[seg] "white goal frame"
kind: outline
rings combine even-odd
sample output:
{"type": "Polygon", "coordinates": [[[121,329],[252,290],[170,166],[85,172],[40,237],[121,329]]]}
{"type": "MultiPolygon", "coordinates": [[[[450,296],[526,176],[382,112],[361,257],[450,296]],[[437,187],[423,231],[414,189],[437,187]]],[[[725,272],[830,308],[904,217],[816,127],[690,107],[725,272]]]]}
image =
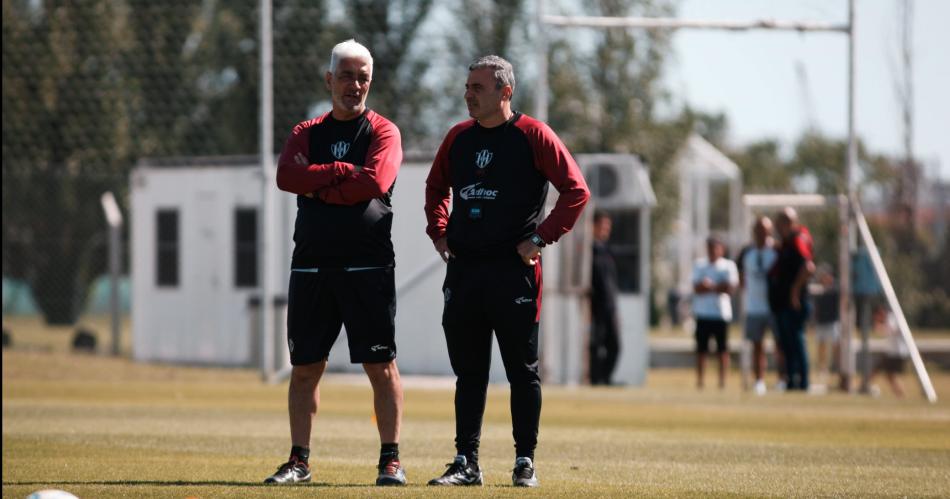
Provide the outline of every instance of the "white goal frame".
{"type": "MultiPolygon", "coordinates": [[[[851,271],[852,227],[859,209],[856,204],[857,196],[854,179],[857,166],[857,148],[855,124],[855,0],[848,0],[848,23],[842,24],[802,21],[782,21],[771,19],[747,21],[715,20],[697,20],[674,18],[573,16],[545,15],[544,0],[536,0],[536,10],[539,40],[536,46],[536,52],[539,81],[535,101],[535,118],[547,121],[548,91],[548,47],[545,27],[606,29],[611,28],[622,28],[656,30],[699,29],[741,32],[752,30],[795,31],[804,34],[814,32],[837,33],[846,35],[848,40],[847,71],[848,78],[847,101],[848,142],[845,175],[845,192],[841,193],[839,259],[839,269],[841,276],[839,287],[841,294],[840,309],[842,341],[850,342],[853,328],[853,310],[851,296],[851,271]]],[[[917,371],[923,387],[925,381],[930,382],[921,363],[917,371]]],[[[924,385],[924,391],[931,402],[936,402],[936,395],[924,385]]],[[[904,337],[914,343],[908,329],[904,337]]],[[[878,273],[883,273],[882,283],[887,279],[882,266],[878,273]]],[[[891,308],[900,310],[895,298],[891,308]]],[[[914,345],[914,358],[920,358],[914,345]]],[[[872,239],[868,245],[876,250],[872,239]]],[[[852,373],[845,373],[849,378],[852,373]]]]}

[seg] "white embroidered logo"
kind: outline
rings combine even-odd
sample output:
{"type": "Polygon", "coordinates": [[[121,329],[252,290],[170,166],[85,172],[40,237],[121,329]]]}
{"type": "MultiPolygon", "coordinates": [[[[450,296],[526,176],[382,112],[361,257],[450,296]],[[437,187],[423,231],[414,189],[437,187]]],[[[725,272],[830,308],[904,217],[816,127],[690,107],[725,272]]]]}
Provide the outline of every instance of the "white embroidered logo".
{"type": "Polygon", "coordinates": [[[522,296],[515,299],[514,302],[516,304],[522,304],[534,302],[532,298],[530,298],[522,296]]]}
{"type": "Polygon", "coordinates": [[[483,149],[476,153],[476,165],[479,168],[484,169],[491,161],[493,157],[493,153],[487,149],[483,149]]]}
{"type": "Polygon", "coordinates": [[[330,146],[330,150],[332,154],[335,158],[340,159],[344,157],[348,151],[350,146],[349,142],[339,141],[330,146]]]}
{"type": "Polygon", "coordinates": [[[374,352],[382,350],[388,350],[388,346],[382,345],[375,345],[371,347],[370,350],[374,352]]]}
{"type": "Polygon", "coordinates": [[[290,353],[291,352],[293,352],[294,348],[294,343],[292,339],[288,339],[288,344],[290,353]]]}
{"type": "Polygon", "coordinates": [[[489,200],[495,200],[498,194],[498,190],[487,189],[480,187],[481,182],[472,184],[463,188],[459,191],[459,197],[464,200],[476,199],[489,200]]]}

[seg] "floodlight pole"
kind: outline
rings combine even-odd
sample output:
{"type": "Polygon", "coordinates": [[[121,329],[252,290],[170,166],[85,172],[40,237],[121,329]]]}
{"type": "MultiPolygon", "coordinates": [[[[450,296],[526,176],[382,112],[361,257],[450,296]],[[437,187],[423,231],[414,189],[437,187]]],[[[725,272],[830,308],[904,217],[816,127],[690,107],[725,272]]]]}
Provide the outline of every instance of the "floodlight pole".
{"type": "MultiPolygon", "coordinates": [[[[846,164],[843,190],[846,196],[840,201],[839,214],[840,233],[839,248],[839,319],[841,331],[840,348],[841,361],[839,367],[841,378],[841,388],[850,392],[853,388],[853,378],[855,371],[852,349],[852,334],[854,323],[851,271],[851,255],[856,243],[853,239],[853,209],[850,201],[855,198],[854,173],[857,163],[857,148],[855,124],[855,15],[854,0],[848,0],[848,95],[847,108],[848,138],[846,164]]],[[[863,362],[868,365],[870,357],[868,342],[864,341],[863,362]]],[[[862,386],[867,386],[867,376],[862,386]]]]}
{"type": "Polygon", "coordinates": [[[120,354],[121,333],[120,302],[119,285],[121,269],[121,230],[123,223],[123,218],[113,193],[108,191],[101,195],[100,201],[109,227],[108,256],[108,263],[110,278],[110,302],[112,349],[112,355],[116,356],[120,354]]]}
{"type": "Polygon", "coordinates": [[[260,267],[259,271],[261,295],[260,324],[261,371],[263,380],[267,382],[273,381],[275,355],[274,350],[274,274],[272,263],[275,255],[274,200],[274,183],[275,175],[273,147],[273,57],[272,34],[272,0],[260,0],[260,99],[259,146],[261,167],[262,193],[260,215],[258,224],[260,257],[260,267]]]}
{"type": "MultiPolygon", "coordinates": [[[[851,267],[850,256],[853,245],[851,225],[854,219],[850,201],[855,193],[854,182],[854,173],[857,163],[857,150],[855,126],[855,17],[854,0],[848,0],[848,23],[842,24],[813,22],[783,21],[768,19],[745,21],[713,20],[696,20],[673,18],[575,16],[544,15],[544,0],[537,0],[538,30],[539,34],[538,53],[539,86],[536,96],[536,116],[543,121],[547,116],[548,83],[547,76],[547,46],[544,25],[567,27],[605,28],[630,28],[671,30],[676,29],[697,29],[733,31],[770,30],[806,32],[833,32],[846,34],[848,38],[848,146],[840,213],[839,270],[840,301],[839,306],[842,334],[841,342],[846,352],[850,352],[852,324],[851,295],[851,267]]],[[[853,367],[850,362],[843,362],[843,386],[850,390],[853,367]]]]}
{"type": "Polygon", "coordinates": [[[547,122],[548,98],[549,85],[548,78],[548,54],[547,38],[544,26],[545,22],[544,7],[544,0],[536,0],[537,26],[537,42],[536,46],[537,52],[538,78],[539,82],[535,97],[535,118],[543,122],[547,122]]]}

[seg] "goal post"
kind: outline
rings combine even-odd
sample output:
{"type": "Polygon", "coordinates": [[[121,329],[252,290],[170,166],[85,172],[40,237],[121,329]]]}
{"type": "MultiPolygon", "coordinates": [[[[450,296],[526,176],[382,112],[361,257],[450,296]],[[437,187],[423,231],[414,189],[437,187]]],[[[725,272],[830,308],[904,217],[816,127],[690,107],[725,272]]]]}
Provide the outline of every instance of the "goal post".
{"type": "Polygon", "coordinates": [[[858,199],[852,198],[851,203],[860,236],[867,249],[876,275],[880,283],[891,311],[897,320],[899,330],[906,345],[917,377],[924,394],[930,403],[937,403],[937,396],[921,356],[884,265],[881,257],[870,230],[858,199]]]}

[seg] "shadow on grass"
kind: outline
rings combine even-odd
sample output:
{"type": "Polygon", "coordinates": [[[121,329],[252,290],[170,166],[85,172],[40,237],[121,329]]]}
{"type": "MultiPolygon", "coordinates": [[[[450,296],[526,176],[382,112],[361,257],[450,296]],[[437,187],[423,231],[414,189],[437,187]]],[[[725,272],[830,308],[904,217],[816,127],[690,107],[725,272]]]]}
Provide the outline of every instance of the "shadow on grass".
{"type": "Polygon", "coordinates": [[[259,482],[222,481],[171,481],[149,480],[116,480],[112,481],[2,481],[3,486],[124,486],[166,486],[170,487],[187,486],[222,486],[245,487],[300,487],[331,488],[335,487],[346,488],[375,487],[375,484],[345,484],[321,482],[316,482],[288,485],[266,484],[259,482]]]}

